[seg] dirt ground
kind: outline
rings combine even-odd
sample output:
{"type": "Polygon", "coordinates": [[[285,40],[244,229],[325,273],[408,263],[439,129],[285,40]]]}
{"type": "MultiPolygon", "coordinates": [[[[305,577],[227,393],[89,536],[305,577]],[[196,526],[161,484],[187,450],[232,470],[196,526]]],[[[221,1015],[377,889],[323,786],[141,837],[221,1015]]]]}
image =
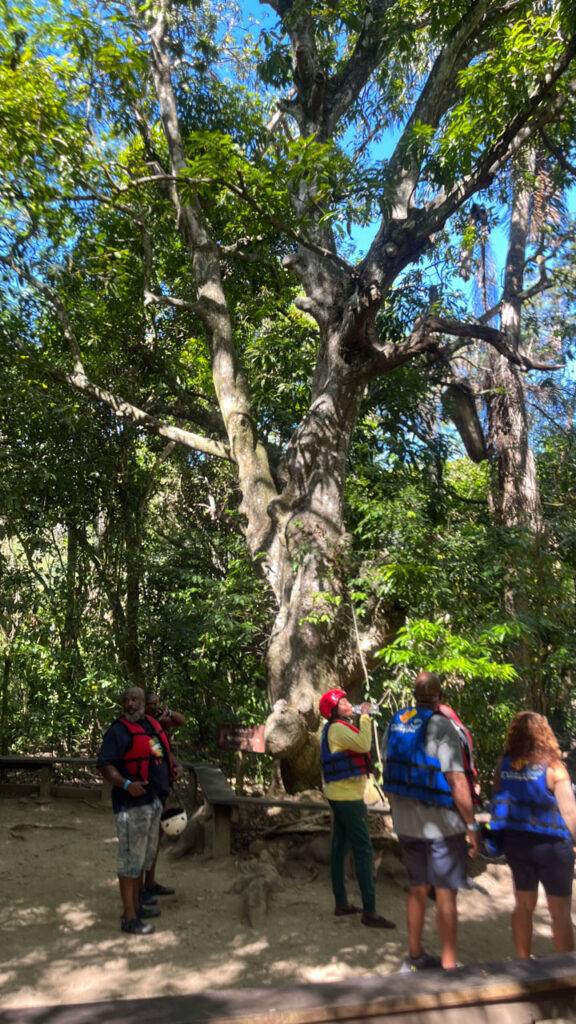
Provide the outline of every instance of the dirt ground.
{"type": "MultiPolygon", "coordinates": [[[[176,895],[158,899],[162,911],[154,935],[138,938],[119,931],[120,906],[115,871],[116,836],[111,808],[95,799],[74,800],[60,797],[42,804],[36,797],[0,797],[0,927],[2,938],[0,961],[0,1007],[9,1008],[171,994],[191,994],[211,989],[283,985],[387,974],[397,971],[406,952],[405,874],[390,848],[382,857],[377,878],[377,908],[398,923],[395,932],[365,928],[357,917],[334,918],[328,867],[309,856],[311,835],[294,834],[260,841],[268,867],[270,853],[279,868],[278,882],[273,885],[268,908],[254,928],[246,918],[238,878],[253,861],[241,855],[217,863],[198,852],[174,861],[171,848],[161,852],[157,880],[175,886],[176,895]]],[[[514,956],[508,919],[513,899],[507,866],[482,864],[471,870],[478,887],[460,893],[459,957],[464,964],[493,961],[514,956]]],[[[553,953],[544,899],[541,895],[536,914],[534,954],[543,955],[553,953]]],[[[429,952],[438,953],[431,902],[424,944],[429,952]]],[[[313,838],[317,848],[328,845],[327,832],[313,838]]],[[[348,897],[358,902],[357,884],[351,879],[348,897]]]]}

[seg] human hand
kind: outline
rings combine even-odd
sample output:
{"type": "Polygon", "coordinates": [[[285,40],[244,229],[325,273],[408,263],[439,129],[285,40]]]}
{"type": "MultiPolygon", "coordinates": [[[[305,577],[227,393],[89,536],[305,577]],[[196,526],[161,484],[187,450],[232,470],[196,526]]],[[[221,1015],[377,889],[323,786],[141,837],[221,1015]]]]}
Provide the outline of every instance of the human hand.
{"type": "Polygon", "coordinates": [[[133,797],[139,797],[145,795],[148,782],[134,780],[124,789],[133,797]]]}
{"type": "Polygon", "coordinates": [[[469,846],[468,852],[471,858],[476,857],[480,851],[480,835],[479,831],[467,831],[467,838],[469,846]]]}
{"type": "Polygon", "coordinates": [[[360,713],[363,714],[369,714],[372,707],[372,702],[368,701],[364,701],[361,705],[360,713]]]}

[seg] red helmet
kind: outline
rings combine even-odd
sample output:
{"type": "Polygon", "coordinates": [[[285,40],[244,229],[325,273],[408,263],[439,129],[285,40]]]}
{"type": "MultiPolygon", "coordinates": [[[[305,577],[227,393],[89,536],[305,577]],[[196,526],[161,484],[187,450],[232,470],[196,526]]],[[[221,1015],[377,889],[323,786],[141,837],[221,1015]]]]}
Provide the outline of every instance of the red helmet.
{"type": "Polygon", "coordinates": [[[338,705],[339,701],[347,696],[346,692],[340,689],[332,689],[323,694],[319,702],[319,711],[326,719],[330,719],[334,708],[338,705]]]}

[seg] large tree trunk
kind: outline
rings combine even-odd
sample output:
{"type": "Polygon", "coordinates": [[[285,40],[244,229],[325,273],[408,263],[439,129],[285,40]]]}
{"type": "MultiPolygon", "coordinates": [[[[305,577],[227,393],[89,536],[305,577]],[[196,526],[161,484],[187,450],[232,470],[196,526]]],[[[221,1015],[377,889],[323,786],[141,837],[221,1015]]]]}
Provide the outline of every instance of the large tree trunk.
{"type": "MultiPolygon", "coordinates": [[[[497,522],[512,531],[517,538],[510,551],[508,579],[504,595],[505,612],[510,619],[534,618],[535,583],[541,564],[540,552],[544,541],[540,499],[533,451],[530,443],[526,396],[523,377],[519,369],[496,351],[490,349],[485,383],[488,420],[488,446],[495,457],[497,478],[491,493],[493,514],[497,522]]],[[[515,186],[514,193],[501,316],[501,329],[510,351],[517,352],[522,349],[521,315],[521,296],[534,193],[525,186],[515,186]]],[[[543,711],[541,687],[537,684],[532,667],[538,662],[538,637],[533,632],[531,639],[519,639],[511,653],[520,671],[526,704],[543,711]]]]}
{"type": "Polygon", "coordinates": [[[354,688],[358,657],[352,631],[352,616],[346,586],[346,538],[343,522],[343,495],[346,459],[360,395],[343,388],[319,395],[295,435],[280,471],[285,486],[270,508],[279,542],[274,545],[275,563],[273,576],[279,608],[270,641],[267,657],[269,694],[273,711],[266,728],[267,748],[282,761],[282,773],[286,788],[292,791],[318,785],[320,777],[318,696],[330,687],[354,688]]]}

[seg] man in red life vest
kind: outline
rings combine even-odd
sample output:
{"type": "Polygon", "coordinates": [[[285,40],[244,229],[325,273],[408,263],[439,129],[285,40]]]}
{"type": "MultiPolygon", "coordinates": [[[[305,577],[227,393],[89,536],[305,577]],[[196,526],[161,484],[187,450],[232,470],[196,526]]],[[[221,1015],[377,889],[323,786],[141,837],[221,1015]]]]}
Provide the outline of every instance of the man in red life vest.
{"type": "Polygon", "coordinates": [[[353,709],[344,690],[334,689],[324,693],[319,702],[319,710],[327,722],[322,735],[321,757],[325,792],[333,813],[333,832],[331,856],[331,874],[336,916],[362,913],[361,922],[368,927],[395,929],[395,924],[376,912],[373,872],[373,849],[368,829],[366,805],[363,798],[368,774],[371,770],[370,751],[372,735],[370,718],[368,714],[369,702],[362,703],[359,728],[352,725],[353,709]],[[350,848],[353,854],[357,878],[362,897],[362,910],[348,902],[345,880],[345,859],[350,848]]]}
{"type": "MultiPolygon", "coordinates": [[[[155,720],[168,735],[174,730],[186,724],[186,717],[181,713],[173,710],[162,704],[158,695],[152,691],[145,691],[145,714],[155,720]]],[[[144,905],[156,904],[156,896],[166,896],[174,894],[174,888],[160,884],[156,880],[155,873],[159,850],[160,835],[159,838],[155,858],[150,868],[146,870],[140,892],[140,903],[144,905]]],[[[179,771],[179,766],[174,765],[175,773],[179,771]]]]}
{"type": "Polygon", "coordinates": [[[151,867],[156,853],[160,819],[162,809],[169,792],[172,778],[176,778],[183,770],[173,767],[168,737],[158,722],[145,714],[145,692],[136,686],[125,691],[122,698],[123,714],[113,722],[105,734],[98,756],[98,766],[104,778],[112,787],[112,802],[118,837],[117,872],[123,909],[120,929],[131,934],[146,935],[154,931],[154,927],[142,919],[159,916],[161,912],[154,907],[140,906],[139,894],[142,872],[151,867]]]}

